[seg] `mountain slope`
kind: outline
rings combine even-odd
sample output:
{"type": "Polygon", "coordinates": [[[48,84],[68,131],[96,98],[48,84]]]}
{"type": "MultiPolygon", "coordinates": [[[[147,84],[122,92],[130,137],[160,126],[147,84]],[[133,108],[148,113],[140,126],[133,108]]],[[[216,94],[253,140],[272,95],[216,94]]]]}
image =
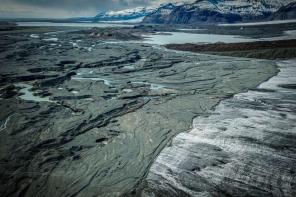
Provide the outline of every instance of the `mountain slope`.
{"type": "MultiPolygon", "coordinates": [[[[218,22],[229,23],[251,21],[257,21],[264,20],[271,17],[281,6],[285,5],[283,1],[273,0],[239,0],[241,1],[233,0],[199,0],[193,3],[176,6],[168,12],[166,8],[160,8],[154,12],[148,15],[144,18],[143,22],[148,23],[180,24],[209,23],[220,23],[218,22]]],[[[289,0],[284,2],[287,3],[291,1],[289,0]]]]}
{"type": "Polygon", "coordinates": [[[296,2],[293,2],[289,4],[280,8],[273,16],[272,19],[275,20],[283,20],[292,19],[296,19],[296,2]]]}
{"type": "Polygon", "coordinates": [[[165,23],[165,21],[167,21],[171,19],[171,17],[170,17],[172,13],[173,12],[177,9],[182,7],[184,5],[178,5],[180,6],[170,3],[168,4],[163,6],[159,8],[149,15],[144,18],[143,21],[145,23],[165,23]]]}
{"type": "Polygon", "coordinates": [[[102,12],[95,16],[93,20],[97,22],[102,21],[112,21],[125,20],[138,19],[146,16],[150,14],[156,10],[158,8],[156,7],[146,7],[148,8],[143,7],[139,7],[137,8],[129,9],[118,11],[102,12]]]}

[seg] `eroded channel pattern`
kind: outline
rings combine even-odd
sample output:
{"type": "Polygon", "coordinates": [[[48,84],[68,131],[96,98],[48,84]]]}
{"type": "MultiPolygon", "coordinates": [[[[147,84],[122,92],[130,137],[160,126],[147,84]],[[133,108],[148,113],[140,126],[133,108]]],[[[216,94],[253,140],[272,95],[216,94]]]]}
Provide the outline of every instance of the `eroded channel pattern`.
{"type": "Polygon", "coordinates": [[[159,153],[175,135],[191,127],[193,117],[204,114],[221,100],[240,92],[256,86],[278,72],[273,62],[255,60],[175,52],[141,43],[107,43],[87,33],[75,32],[62,32],[46,34],[33,32],[1,35],[0,52],[1,65],[0,70],[0,113],[0,196],[115,196],[132,194],[147,172],[152,162],[159,153]],[[22,87],[17,86],[21,83],[22,87]]]}
{"type": "Polygon", "coordinates": [[[296,96],[296,60],[279,62],[280,73],[255,89],[244,93],[237,94],[232,98],[222,101],[211,114],[194,118],[193,129],[188,133],[181,133],[174,138],[170,146],[165,148],[158,157],[149,172],[143,192],[143,196],[269,196],[296,196],[296,190],[296,96]]]}

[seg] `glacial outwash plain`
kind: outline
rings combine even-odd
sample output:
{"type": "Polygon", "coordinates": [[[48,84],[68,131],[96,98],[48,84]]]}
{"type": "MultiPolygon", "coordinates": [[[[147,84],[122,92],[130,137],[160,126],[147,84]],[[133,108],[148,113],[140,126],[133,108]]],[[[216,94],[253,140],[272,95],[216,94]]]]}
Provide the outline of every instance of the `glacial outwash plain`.
{"type": "MultiPolygon", "coordinates": [[[[127,23],[68,22],[59,23],[50,21],[22,22],[9,21],[1,22],[0,35],[0,197],[39,197],[152,196],[217,196],[226,197],[251,196],[256,197],[271,196],[292,197],[296,195],[296,21],[268,23],[243,24],[254,20],[248,17],[240,20],[241,24],[228,23],[228,15],[212,23],[195,23],[174,17],[174,23],[156,13],[167,7],[162,7],[155,11],[150,11],[141,23],[127,23]]],[[[271,20],[281,21],[285,7],[274,15],[266,16],[271,20]]],[[[186,8],[174,7],[176,14],[186,8]]]]}

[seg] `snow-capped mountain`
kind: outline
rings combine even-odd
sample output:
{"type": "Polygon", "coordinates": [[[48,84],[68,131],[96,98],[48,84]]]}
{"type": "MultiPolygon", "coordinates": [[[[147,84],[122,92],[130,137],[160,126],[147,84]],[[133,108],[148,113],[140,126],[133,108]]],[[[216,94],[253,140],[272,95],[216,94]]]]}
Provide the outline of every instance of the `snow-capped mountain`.
{"type": "Polygon", "coordinates": [[[141,22],[146,16],[150,15],[159,10],[164,13],[169,14],[169,12],[173,10],[177,6],[183,5],[185,3],[170,3],[166,4],[162,4],[159,6],[144,7],[140,7],[118,11],[116,11],[102,12],[96,15],[93,19],[93,21],[97,22],[106,21],[115,21],[128,22],[132,21],[137,22],[141,22]]]}
{"type": "Polygon", "coordinates": [[[176,6],[168,11],[165,7],[161,7],[154,12],[146,16],[143,20],[143,22],[148,23],[155,23],[178,24],[186,24],[203,23],[205,22],[210,23],[225,22],[229,23],[247,21],[257,21],[264,20],[271,17],[279,8],[293,1],[294,0],[287,0],[283,1],[275,0],[198,0],[193,3],[184,4],[182,5],[176,6]]]}
{"type": "Polygon", "coordinates": [[[178,5],[170,3],[160,7],[152,13],[146,16],[143,20],[144,23],[162,23],[167,19],[165,18],[171,16],[172,12],[180,7],[181,7],[187,4],[184,4],[178,5]]]}
{"type": "Polygon", "coordinates": [[[283,8],[292,2],[296,2],[296,0],[197,0],[190,3],[170,3],[152,7],[141,7],[117,11],[101,12],[92,19],[95,22],[102,22],[106,21],[111,22],[134,22],[174,24],[212,23],[229,23],[238,22],[259,21],[277,18],[283,18],[288,19],[295,15],[292,10],[287,16],[282,12],[278,13],[279,8],[283,8]],[[277,12],[277,17],[272,17],[276,14],[277,12]]]}
{"type": "Polygon", "coordinates": [[[123,10],[119,11],[115,11],[103,12],[98,14],[94,17],[94,21],[98,22],[103,21],[118,21],[133,20],[137,21],[137,19],[140,21],[146,16],[152,13],[159,8],[157,7],[138,7],[136,8],[123,10]]]}

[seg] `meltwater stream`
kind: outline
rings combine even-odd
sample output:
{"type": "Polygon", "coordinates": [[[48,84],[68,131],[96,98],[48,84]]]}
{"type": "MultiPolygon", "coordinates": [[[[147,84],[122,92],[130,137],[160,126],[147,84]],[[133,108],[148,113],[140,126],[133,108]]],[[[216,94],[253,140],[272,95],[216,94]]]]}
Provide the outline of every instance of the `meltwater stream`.
{"type": "Polygon", "coordinates": [[[146,184],[142,194],[144,196],[270,196],[296,196],[296,60],[283,61],[278,64],[280,71],[278,75],[265,82],[255,89],[247,92],[238,94],[231,98],[223,101],[207,116],[196,118],[193,123],[193,129],[188,133],[182,133],[176,136],[168,147],[163,150],[151,167],[146,180],[146,184]]]}

